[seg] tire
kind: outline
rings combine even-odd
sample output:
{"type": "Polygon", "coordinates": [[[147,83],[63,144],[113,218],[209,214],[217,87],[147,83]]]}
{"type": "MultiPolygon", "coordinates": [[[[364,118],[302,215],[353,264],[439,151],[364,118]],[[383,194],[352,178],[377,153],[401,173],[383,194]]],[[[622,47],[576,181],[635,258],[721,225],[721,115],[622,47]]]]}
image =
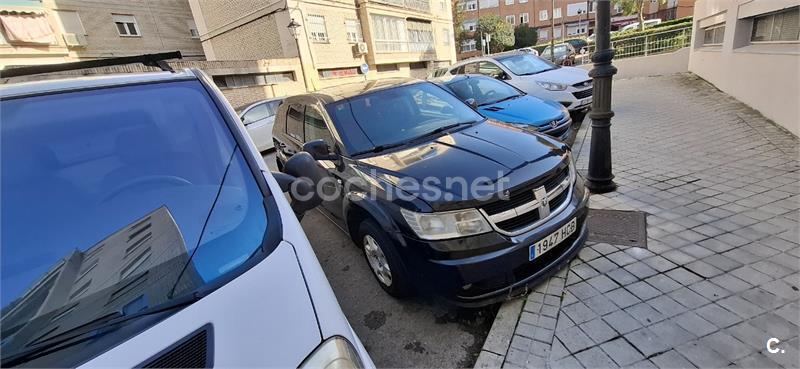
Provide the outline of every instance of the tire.
{"type": "Polygon", "coordinates": [[[367,219],[361,222],[356,243],[361,248],[367,262],[373,275],[380,286],[385,291],[390,295],[397,298],[407,298],[414,294],[413,288],[410,286],[408,274],[404,265],[396,249],[396,245],[386,233],[371,219],[367,219]],[[381,268],[376,264],[381,258],[381,254],[383,260],[389,268],[382,273],[377,270],[381,268]],[[370,250],[371,247],[377,247],[377,250],[370,250]],[[374,245],[371,245],[369,240],[374,241],[374,245]]]}

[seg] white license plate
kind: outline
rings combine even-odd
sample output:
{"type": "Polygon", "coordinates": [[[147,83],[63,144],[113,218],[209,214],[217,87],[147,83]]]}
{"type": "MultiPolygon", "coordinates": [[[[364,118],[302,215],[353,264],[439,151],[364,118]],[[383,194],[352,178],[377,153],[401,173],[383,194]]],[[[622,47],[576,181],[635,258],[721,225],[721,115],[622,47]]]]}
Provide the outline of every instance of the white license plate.
{"type": "Polygon", "coordinates": [[[574,233],[577,225],[576,218],[573,218],[559,229],[529,247],[529,260],[531,261],[540,256],[554,247],[574,233]]]}
{"type": "Polygon", "coordinates": [[[592,98],[591,97],[589,98],[581,99],[579,105],[586,105],[591,103],[592,102],[592,98]]]}

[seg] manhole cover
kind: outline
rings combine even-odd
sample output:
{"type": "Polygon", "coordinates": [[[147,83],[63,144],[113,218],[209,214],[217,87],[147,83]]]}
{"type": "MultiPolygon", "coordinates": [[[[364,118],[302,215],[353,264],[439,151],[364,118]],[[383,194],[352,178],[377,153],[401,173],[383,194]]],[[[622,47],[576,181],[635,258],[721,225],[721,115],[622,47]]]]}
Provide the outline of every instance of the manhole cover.
{"type": "Polygon", "coordinates": [[[588,218],[588,226],[589,230],[588,241],[602,243],[606,243],[625,246],[631,246],[647,248],[646,220],[646,213],[638,211],[606,210],[602,209],[589,209],[588,218]]]}

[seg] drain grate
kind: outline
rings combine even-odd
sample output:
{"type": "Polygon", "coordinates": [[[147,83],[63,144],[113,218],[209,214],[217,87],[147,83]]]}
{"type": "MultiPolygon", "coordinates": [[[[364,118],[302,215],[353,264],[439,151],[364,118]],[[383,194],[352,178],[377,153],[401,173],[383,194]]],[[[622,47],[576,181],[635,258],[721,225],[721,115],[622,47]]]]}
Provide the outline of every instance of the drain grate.
{"type": "Polygon", "coordinates": [[[588,228],[589,232],[587,240],[592,242],[605,243],[624,246],[630,246],[647,248],[646,220],[646,213],[639,211],[605,210],[606,209],[589,209],[588,218],[588,228]]]}

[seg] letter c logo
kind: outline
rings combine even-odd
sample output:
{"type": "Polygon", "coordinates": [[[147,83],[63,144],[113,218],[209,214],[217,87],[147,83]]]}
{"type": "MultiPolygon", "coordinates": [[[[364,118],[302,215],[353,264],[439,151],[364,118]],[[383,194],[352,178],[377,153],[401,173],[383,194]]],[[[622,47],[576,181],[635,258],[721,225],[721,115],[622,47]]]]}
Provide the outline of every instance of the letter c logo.
{"type": "Polygon", "coordinates": [[[780,343],[780,340],[776,338],[769,338],[767,341],[766,345],[767,351],[774,354],[774,353],[785,352],[785,351],[780,349],[776,347],[773,348],[773,344],[776,345],[780,343]]]}

